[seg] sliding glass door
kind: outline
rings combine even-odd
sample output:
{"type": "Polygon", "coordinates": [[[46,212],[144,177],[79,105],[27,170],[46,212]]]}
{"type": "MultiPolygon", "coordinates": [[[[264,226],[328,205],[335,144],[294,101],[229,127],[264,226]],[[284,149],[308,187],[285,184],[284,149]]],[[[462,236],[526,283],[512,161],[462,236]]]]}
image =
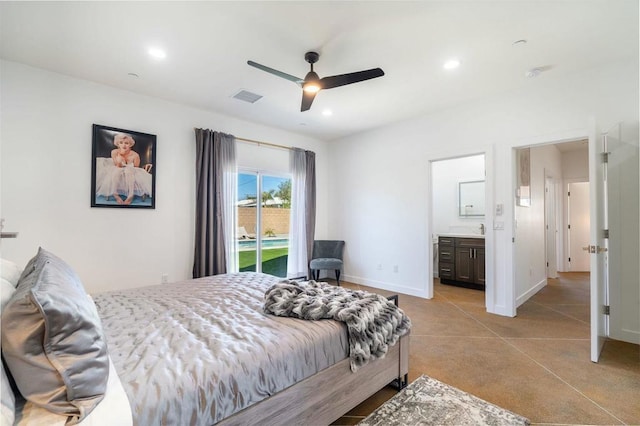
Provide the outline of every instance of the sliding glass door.
{"type": "Polygon", "coordinates": [[[281,277],[286,277],[287,268],[291,196],[291,178],[283,176],[260,172],[240,171],[238,175],[238,188],[237,209],[238,227],[237,234],[239,271],[262,272],[281,277]]]}

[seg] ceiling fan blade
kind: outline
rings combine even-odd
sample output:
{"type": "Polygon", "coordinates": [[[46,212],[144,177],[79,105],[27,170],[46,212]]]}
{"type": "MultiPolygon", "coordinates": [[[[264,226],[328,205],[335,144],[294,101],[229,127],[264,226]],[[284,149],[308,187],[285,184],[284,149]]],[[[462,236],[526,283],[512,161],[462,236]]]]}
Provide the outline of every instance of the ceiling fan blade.
{"type": "Polygon", "coordinates": [[[274,69],[260,64],[250,60],[246,62],[247,64],[254,67],[282,78],[286,79],[295,83],[301,86],[304,82],[304,80],[300,78],[274,69]]]}
{"type": "Polygon", "coordinates": [[[314,99],[318,92],[308,92],[303,90],[303,96],[301,106],[301,112],[303,112],[309,110],[314,99]]]}
{"type": "Polygon", "coordinates": [[[320,80],[321,89],[328,89],[363,81],[379,77],[384,76],[383,70],[379,68],[350,73],[326,77],[325,77],[320,80]]]}

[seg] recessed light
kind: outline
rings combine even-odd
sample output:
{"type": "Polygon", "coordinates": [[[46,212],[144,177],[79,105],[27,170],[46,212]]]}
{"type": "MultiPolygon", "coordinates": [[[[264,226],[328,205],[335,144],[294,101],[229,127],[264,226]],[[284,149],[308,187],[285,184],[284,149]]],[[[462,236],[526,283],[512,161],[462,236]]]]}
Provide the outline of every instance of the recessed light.
{"type": "Polygon", "coordinates": [[[460,63],[461,62],[457,59],[450,59],[443,64],[443,68],[449,70],[451,70],[459,67],[460,63]]]}
{"type": "Polygon", "coordinates": [[[165,59],[166,57],[166,52],[159,48],[153,47],[148,49],[148,54],[154,58],[157,59],[165,59]]]}
{"type": "Polygon", "coordinates": [[[322,111],[322,115],[326,116],[330,116],[334,114],[333,113],[330,109],[326,109],[322,111]]]}

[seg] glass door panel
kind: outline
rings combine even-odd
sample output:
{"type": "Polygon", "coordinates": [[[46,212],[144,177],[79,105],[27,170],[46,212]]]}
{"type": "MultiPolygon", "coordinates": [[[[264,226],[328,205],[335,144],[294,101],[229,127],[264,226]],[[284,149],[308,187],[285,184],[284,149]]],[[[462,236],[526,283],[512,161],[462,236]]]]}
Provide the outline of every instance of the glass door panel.
{"type": "Polygon", "coordinates": [[[238,176],[238,191],[237,206],[238,228],[237,236],[238,246],[238,262],[240,272],[249,271],[262,272],[281,277],[286,277],[287,269],[289,229],[291,194],[291,180],[285,177],[281,177],[259,173],[246,173],[240,172],[238,176]]]}
{"type": "Polygon", "coordinates": [[[236,237],[238,245],[238,266],[240,272],[252,271],[257,272],[256,264],[258,264],[257,253],[258,222],[257,217],[258,212],[257,207],[257,196],[258,174],[238,173],[238,191],[237,208],[238,228],[236,237]]]}
{"type": "Polygon", "coordinates": [[[260,211],[261,227],[261,271],[275,276],[286,277],[287,271],[288,249],[289,235],[291,180],[287,178],[266,175],[262,175],[262,202],[260,211]]]}

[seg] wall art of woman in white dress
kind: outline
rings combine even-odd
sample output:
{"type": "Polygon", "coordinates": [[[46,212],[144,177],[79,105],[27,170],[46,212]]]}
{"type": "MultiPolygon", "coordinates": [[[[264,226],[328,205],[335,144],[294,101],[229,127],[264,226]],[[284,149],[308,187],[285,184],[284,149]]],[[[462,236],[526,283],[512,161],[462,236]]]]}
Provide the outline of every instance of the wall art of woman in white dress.
{"type": "Polygon", "coordinates": [[[152,163],[145,163],[141,168],[141,157],[134,149],[136,142],[131,134],[120,132],[111,132],[113,136],[113,142],[110,157],[102,156],[95,156],[95,202],[98,203],[125,206],[149,206],[149,200],[153,195],[153,177],[151,173],[152,163]]]}

